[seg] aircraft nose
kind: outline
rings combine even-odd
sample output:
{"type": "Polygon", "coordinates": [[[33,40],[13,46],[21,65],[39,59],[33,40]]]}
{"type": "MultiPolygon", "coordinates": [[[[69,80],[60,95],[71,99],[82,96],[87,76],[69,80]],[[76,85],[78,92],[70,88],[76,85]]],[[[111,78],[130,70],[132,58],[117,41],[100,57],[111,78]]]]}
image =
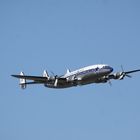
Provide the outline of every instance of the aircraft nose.
{"type": "Polygon", "coordinates": [[[113,68],[111,67],[109,67],[111,73],[112,71],[113,73],[113,68]]]}

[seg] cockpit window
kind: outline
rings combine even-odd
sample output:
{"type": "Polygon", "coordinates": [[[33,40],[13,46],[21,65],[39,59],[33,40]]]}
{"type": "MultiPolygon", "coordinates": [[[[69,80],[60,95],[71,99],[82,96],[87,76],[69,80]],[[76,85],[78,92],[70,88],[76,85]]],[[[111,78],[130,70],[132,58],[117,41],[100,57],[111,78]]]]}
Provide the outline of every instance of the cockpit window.
{"type": "Polygon", "coordinates": [[[103,68],[108,69],[110,67],[107,66],[103,66],[103,68]]]}

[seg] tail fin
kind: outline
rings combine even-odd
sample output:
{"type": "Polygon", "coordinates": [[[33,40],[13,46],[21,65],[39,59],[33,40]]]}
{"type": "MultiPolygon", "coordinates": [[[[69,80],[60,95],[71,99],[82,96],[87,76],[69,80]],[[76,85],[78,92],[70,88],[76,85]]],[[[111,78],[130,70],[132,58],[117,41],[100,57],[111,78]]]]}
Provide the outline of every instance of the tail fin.
{"type": "MultiPolygon", "coordinates": [[[[26,80],[27,79],[23,78],[24,79],[20,78],[20,87],[23,89],[27,88],[26,87],[26,80]]],[[[24,76],[24,73],[22,72],[19,74],[22,76],[24,76]]]]}
{"type": "Polygon", "coordinates": [[[43,76],[43,77],[47,77],[45,78],[49,79],[49,76],[47,71],[45,70],[44,69],[43,76]]]}

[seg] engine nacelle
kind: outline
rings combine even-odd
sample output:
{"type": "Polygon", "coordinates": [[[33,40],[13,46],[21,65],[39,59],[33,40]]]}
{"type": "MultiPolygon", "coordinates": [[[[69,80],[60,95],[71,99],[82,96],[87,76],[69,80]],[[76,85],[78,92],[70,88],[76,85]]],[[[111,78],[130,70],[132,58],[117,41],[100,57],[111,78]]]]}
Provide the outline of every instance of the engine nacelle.
{"type": "Polygon", "coordinates": [[[123,72],[119,72],[113,75],[115,76],[112,78],[116,79],[123,80],[125,76],[123,72]]]}

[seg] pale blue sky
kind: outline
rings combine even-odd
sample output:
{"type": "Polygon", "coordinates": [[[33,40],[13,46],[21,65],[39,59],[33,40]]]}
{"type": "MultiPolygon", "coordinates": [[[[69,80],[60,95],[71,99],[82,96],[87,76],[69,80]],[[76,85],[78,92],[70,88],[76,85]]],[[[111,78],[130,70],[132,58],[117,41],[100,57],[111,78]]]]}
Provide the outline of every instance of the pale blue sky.
{"type": "Polygon", "coordinates": [[[12,74],[18,74],[22,69],[26,74],[37,75],[42,75],[44,68],[57,74],[62,74],[66,72],[66,68],[70,68],[73,70],[88,65],[100,63],[106,63],[114,67],[114,71],[121,70],[120,66],[123,65],[126,70],[140,68],[140,0],[69,0],[26,0],[22,1],[18,0],[0,0],[0,62],[1,66],[0,75],[1,90],[0,95],[0,139],[3,140],[47,140],[94,140],[92,139],[101,140],[140,140],[140,73],[134,74],[132,79],[126,79],[123,81],[113,81],[111,87],[107,84],[91,85],[80,87],[60,90],[50,89],[40,86],[30,86],[25,90],[21,90],[18,86],[18,80],[9,76],[12,74]]]}

